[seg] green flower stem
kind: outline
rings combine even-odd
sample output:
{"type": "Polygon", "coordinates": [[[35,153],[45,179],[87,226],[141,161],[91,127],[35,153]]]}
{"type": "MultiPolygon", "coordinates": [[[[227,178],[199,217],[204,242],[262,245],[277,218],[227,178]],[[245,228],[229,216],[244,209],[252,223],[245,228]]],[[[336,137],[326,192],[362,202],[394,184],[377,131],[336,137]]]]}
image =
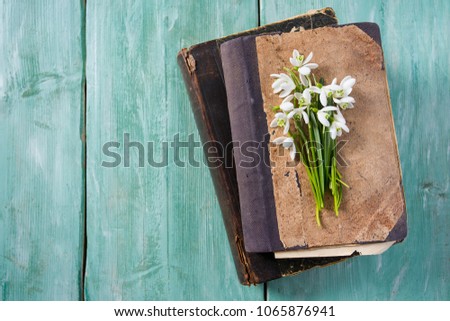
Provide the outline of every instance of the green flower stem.
{"type": "Polygon", "coordinates": [[[324,160],[322,153],[322,148],[323,146],[321,142],[320,132],[319,131],[317,122],[315,118],[314,113],[311,113],[311,120],[313,124],[313,126],[314,140],[316,144],[316,148],[318,159],[319,178],[321,191],[321,194],[324,195],[325,189],[324,173],[324,169],[325,165],[324,160]]]}
{"type": "MultiPolygon", "coordinates": [[[[318,148],[308,148],[308,152],[309,151],[312,158],[312,166],[310,166],[310,169],[314,176],[316,184],[317,182],[317,187],[319,188],[318,192],[320,196],[319,198],[320,202],[319,205],[322,209],[324,205],[323,200],[323,194],[321,186],[321,177],[319,172],[320,167],[322,166],[321,161],[318,156],[318,148]]],[[[310,140],[313,142],[317,143],[317,139],[315,135],[315,131],[313,127],[312,122],[309,122],[308,127],[310,140]]],[[[310,118],[314,118],[314,117],[313,113],[310,113],[310,118]]]]}
{"type": "Polygon", "coordinates": [[[334,148],[333,152],[332,165],[332,169],[331,167],[332,173],[332,192],[334,199],[334,208],[336,216],[340,215],[339,214],[339,209],[342,198],[342,185],[337,181],[341,179],[337,178],[341,176],[337,168],[336,153],[336,149],[334,148]]]}
{"type": "MultiPolygon", "coordinates": [[[[320,216],[320,212],[324,205],[324,194],[325,190],[324,179],[324,166],[323,157],[321,149],[321,142],[320,133],[318,128],[318,124],[315,118],[314,112],[308,107],[308,114],[310,121],[308,125],[309,134],[310,142],[315,143],[315,147],[311,148],[307,148],[312,158],[312,166],[309,167],[312,173],[314,185],[316,186],[316,191],[317,195],[316,200],[316,211],[315,216],[318,226],[321,226],[320,216]]],[[[316,101],[316,109],[318,103],[316,101]]]]}
{"type": "Polygon", "coordinates": [[[294,138],[294,142],[301,161],[304,165],[308,176],[316,205],[315,217],[317,225],[321,227],[320,213],[324,206],[324,200],[325,190],[329,189],[333,196],[335,215],[339,216],[339,209],[342,199],[342,186],[349,186],[342,181],[342,175],[337,168],[336,149],[336,140],[331,138],[330,134],[326,127],[319,123],[315,114],[319,108],[319,102],[316,98],[307,109],[309,120],[307,127],[302,126],[301,119],[294,119],[294,123],[296,130],[295,132],[289,132],[289,135],[294,138]]]}
{"type": "Polygon", "coordinates": [[[322,125],[323,142],[324,148],[324,167],[326,174],[324,178],[325,183],[324,181],[325,186],[329,186],[330,178],[330,170],[331,166],[330,161],[330,157],[332,150],[331,138],[328,132],[326,132],[326,128],[322,125]]]}
{"type": "MultiPolygon", "coordinates": [[[[339,178],[335,179],[341,184],[346,187],[349,188],[349,186],[343,181],[339,178]]],[[[339,173],[338,178],[340,175],[339,171],[338,173],[338,175],[339,173]]]]}
{"type": "Polygon", "coordinates": [[[334,155],[333,155],[331,171],[331,181],[332,189],[331,187],[333,197],[334,199],[334,207],[336,215],[337,216],[338,216],[337,203],[338,198],[336,186],[336,173],[335,160],[334,155]]]}
{"type": "MultiPolygon", "coordinates": [[[[320,182],[318,182],[316,177],[312,171],[309,165],[308,155],[304,155],[303,149],[299,145],[296,140],[294,135],[290,131],[289,133],[290,136],[294,137],[294,142],[297,150],[300,156],[300,160],[305,166],[307,174],[313,193],[313,195],[316,205],[315,219],[319,227],[321,227],[320,215],[320,211],[323,206],[323,195],[320,191],[320,182]]],[[[295,126],[299,135],[296,137],[299,137],[301,143],[306,144],[307,140],[299,122],[300,121],[294,121],[295,126]]]]}

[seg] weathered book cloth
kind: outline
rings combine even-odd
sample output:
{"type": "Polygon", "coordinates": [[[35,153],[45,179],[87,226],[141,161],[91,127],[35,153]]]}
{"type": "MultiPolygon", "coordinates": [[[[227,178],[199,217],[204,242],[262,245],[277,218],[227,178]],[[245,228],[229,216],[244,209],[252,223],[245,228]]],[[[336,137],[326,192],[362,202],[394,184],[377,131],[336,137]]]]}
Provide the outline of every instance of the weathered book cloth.
{"type": "Polygon", "coordinates": [[[282,21],[223,38],[214,40],[181,50],[178,55],[178,61],[190,99],[192,108],[202,142],[210,142],[207,147],[216,146],[217,150],[215,156],[222,161],[222,165],[210,164],[210,171],[221,210],[237,272],[241,283],[246,285],[264,282],[284,276],[298,273],[316,266],[322,266],[342,260],[342,258],[324,258],[276,260],[272,253],[249,253],[245,250],[240,211],[238,189],[233,157],[230,151],[231,133],[227,104],[226,91],[223,76],[221,57],[219,47],[225,41],[245,35],[273,32],[285,32],[322,27],[336,24],[337,20],[334,11],[330,8],[317,10],[282,21]],[[228,146],[228,151],[223,147],[228,146]]]}
{"type": "Polygon", "coordinates": [[[249,163],[249,148],[235,148],[235,157],[245,245],[248,252],[270,252],[315,247],[372,243],[373,242],[402,241],[406,235],[406,215],[401,173],[383,57],[379,27],[372,22],[341,26],[327,27],[295,33],[243,37],[226,42],[221,46],[223,67],[228,100],[233,142],[257,142],[253,149],[259,157],[250,157],[255,163],[249,163]],[[324,228],[318,228],[314,218],[315,204],[307,176],[302,163],[291,167],[288,153],[280,154],[279,148],[270,144],[271,136],[282,136],[277,129],[269,131],[269,125],[274,117],[272,106],[280,104],[280,98],[272,92],[270,74],[282,72],[294,48],[306,54],[314,51],[314,62],[319,64],[319,77],[324,77],[329,84],[334,76],[340,79],[351,74],[357,81],[352,94],[357,103],[356,107],[345,114],[351,131],[342,138],[348,141],[340,151],[343,161],[340,168],[349,189],[345,189],[339,217],[335,216],[331,207],[323,209],[321,216],[324,228]]]}

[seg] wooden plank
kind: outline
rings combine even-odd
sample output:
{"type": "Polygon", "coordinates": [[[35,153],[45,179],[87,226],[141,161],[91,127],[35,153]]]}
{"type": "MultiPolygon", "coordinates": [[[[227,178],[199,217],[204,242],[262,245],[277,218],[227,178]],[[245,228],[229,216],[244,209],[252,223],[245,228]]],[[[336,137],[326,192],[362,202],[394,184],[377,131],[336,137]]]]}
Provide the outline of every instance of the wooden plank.
{"type": "Polygon", "coordinates": [[[334,8],[341,23],[372,21],[380,24],[403,174],[408,214],[409,235],[405,242],[394,247],[381,256],[355,258],[334,266],[310,271],[294,277],[271,282],[268,286],[268,298],[272,300],[390,300],[448,300],[450,296],[449,267],[448,262],[450,252],[448,241],[450,203],[449,199],[449,145],[450,129],[446,104],[450,101],[449,80],[450,69],[448,57],[450,27],[448,23],[450,4],[447,0],[435,1],[431,7],[428,2],[417,0],[387,1],[286,1],[282,3],[272,0],[261,0],[261,22],[268,23],[314,8],[329,6],[334,8]]]}
{"type": "Polygon", "coordinates": [[[58,0],[0,2],[0,124],[0,139],[1,143],[0,170],[0,300],[75,300],[80,298],[81,290],[80,286],[83,244],[84,191],[83,184],[83,161],[81,133],[82,128],[83,82],[82,24],[84,12],[80,1],[63,2],[58,0]]]}
{"type": "MultiPolygon", "coordinates": [[[[263,287],[248,288],[239,285],[208,169],[203,164],[198,168],[192,166],[180,167],[174,161],[174,148],[169,148],[168,166],[158,168],[147,164],[148,142],[154,142],[155,160],[161,161],[163,153],[162,142],[172,142],[178,133],[180,141],[186,141],[191,133],[197,142],[198,135],[186,92],[176,62],[177,51],[183,47],[252,27],[257,26],[257,2],[195,1],[139,1],[131,2],[114,2],[114,6],[100,1],[88,1],[87,22],[88,149],[87,194],[88,250],[85,294],[87,299],[94,300],[136,299],[140,300],[215,299],[263,299],[263,287]],[[124,162],[113,168],[102,167],[102,161],[110,162],[114,159],[102,153],[103,144],[112,141],[120,142],[120,148],[111,150],[120,154],[123,162],[125,156],[124,133],[130,133],[130,140],[145,145],[145,163],[139,168],[139,147],[131,147],[129,168],[124,162]]],[[[193,153],[196,160],[203,160],[202,152],[198,147],[193,153]]],[[[187,160],[188,148],[181,148],[180,159],[187,160]]]]}

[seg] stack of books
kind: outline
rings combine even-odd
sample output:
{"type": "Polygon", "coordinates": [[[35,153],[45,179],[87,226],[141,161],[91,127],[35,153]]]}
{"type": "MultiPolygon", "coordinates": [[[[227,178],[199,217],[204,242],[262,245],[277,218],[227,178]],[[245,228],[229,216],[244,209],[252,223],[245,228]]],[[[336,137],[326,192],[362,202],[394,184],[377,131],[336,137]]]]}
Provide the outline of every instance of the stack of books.
{"type": "MultiPolygon", "coordinates": [[[[255,284],[341,261],[351,256],[378,254],[406,237],[406,212],[398,154],[379,29],[375,23],[357,23],[339,26],[333,9],[325,8],[265,26],[193,46],[180,51],[178,59],[209,165],[239,278],[242,284],[255,284]],[[272,128],[271,123],[276,113],[274,109],[280,99],[273,89],[271,74],[279,74],[289,62],[295,48],[305,55],[314,52],[314,62],[320,65],[320,77],[330,83],[335,76],[341,79],[350,73],[356,80],[352,94],[357,104],[345,115],[351,131],[338,139],[340,161],[338,166],[346,181],[338,217],[331,206],[325,206],[320,213],[322,225],[318,226],[315,216],[315,204],[305,167],[301,161],[292,162],[282,148],[272,143],[279,129],[272,128]]],[[[333,203],[326,194],[325,203],[333,203]]]]}

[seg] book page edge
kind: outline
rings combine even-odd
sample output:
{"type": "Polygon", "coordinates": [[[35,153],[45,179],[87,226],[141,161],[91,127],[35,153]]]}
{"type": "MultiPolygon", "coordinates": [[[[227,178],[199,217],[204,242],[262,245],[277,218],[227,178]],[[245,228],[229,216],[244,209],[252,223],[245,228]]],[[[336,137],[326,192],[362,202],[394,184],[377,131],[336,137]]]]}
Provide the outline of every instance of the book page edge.
{"type": "Polygon", "coordinates": [[[397,241],[391,241],[389,242],[379,242],[364,244],[353,244],[341,246],[328,246],[297,250],[285,251],[274,252],[275,257],[276,259],[297,258],[324,257],[351,256],[355,251],[362,255],[376,255],[380,254],[384,252],[393,245],[397,241]]]}

